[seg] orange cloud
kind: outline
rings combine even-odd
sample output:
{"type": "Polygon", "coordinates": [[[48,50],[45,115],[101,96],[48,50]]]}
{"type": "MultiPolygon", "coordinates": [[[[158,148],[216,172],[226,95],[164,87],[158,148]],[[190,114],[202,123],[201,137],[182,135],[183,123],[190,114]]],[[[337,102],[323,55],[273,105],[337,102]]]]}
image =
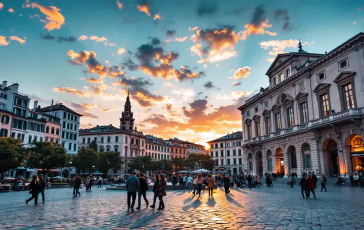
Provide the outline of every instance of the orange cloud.
{"type": "Polygon", "coordinates": [[[107,41],[107,38],[103,37],[99,37],[94,35],[92,36],[88,39],[93,40],[97,42],[102,42],[107,41]]]}
{"type": "Polygon", "coordinates": [[[109,76],[110,78],[114,78],[117,76],[123,76],[125,72],[121,71],[121,67],[119,66],[108,67],[103,65],[96,60],[96,53],[92,51],[82,51],[79,53],[74,52],[73,50],[69,50],[67,54],[71,59],[69,62],[72,64],[81,65],[85,62],[87,69],[88,70],[83,72],[88,73],[94,73],[100,76],[101,77],[109,76]]]}
{"type": "Polygon", "coordinates": [[[98,86],[93,85],[91,91],[94,95],[98,96],[102,95],[107,96],[111,95],[109,94],[104,92],[104,90],[108,88],[108,86],[104,84],[102,84],[98,86]]]}
{"type": "Polygon", "coordinates": [[[191,28],[190,26],[188,29],[189,31],[193,31],[198,30],[198,27],[196,26],[191,28]]]}
{"type": "Polygon", "coordinates": [[[92,78],[88,78],[87,81],[91,83],[95,83],[102,84],[103,82],[104,81],[100,78],[101,79],[92,78]]]}
{"type": "Polygon", "coordinates": [[[4,6],[3,3],[0,2],[0,10],[3,9],[4,6]]]}
{"type": "Polygon", "coordinates": [[[123,4],[118,0],[116,2],[119,9],[121,10],[123,6],[123,4]]]}
{"type": "Polygon", "coordinates": [[[161,18],[160,14],[155,14],[153,20],[161,19],[161,18]]]}
{"type": "Polygon", "coordinates": [[[123,48],[119,48],[117,53],[119,54],[117,55],[122,55],[125,51],[125,49],[123,48]]]}
{"type": "Polygon", "coordinates": [[[65,19],[63,15],[59,12],[61,10],[60,9],[54,6],[52,6],[46,7],[36,3],[27,3],[23,5],[23,7],[28,8],[37,8],[46,16],[46,20],[40,20],[45,23],[47,24],[43,27],[49,30],[50,31],[56,29],[60,29],[62,25],[66,24],[65,23],[65,19]]]}
{"type": "Polygon", "coordinates": [[[10,8],[9,8],[8,12],[13,13],[14,13],[14,9],[10,8]]]}
{"type": "Polygon", "coordinates": [[[256,35],[259,34],[267,34],[270,36],[276,36],[277,34],[276,32],[272,32],[265,29],[267,28],[271,28],[272,26],[272,25],[268,23],[268,19],[264,20],[266,21],[259,22],[261,23],[257,25],[253,24],[247,24],[244,26],[245,30],[244,31],[239,33],[241,37],[242,40],[244,40],[248,37],[247,36],[254,34],[256,35]]]}
{"type": "Polygon", "coordinates": [[[180,42],[185,42],[183,41],[187,40],[187,38],[189,37],[186,36],[182,37],[178,38],[178,37],[174,39],[175,41],[180,42]]]}
{"type": "Polygon", "coordinates": [[[18,42],[21,44],[22,44],[26,42],[25,38],[23,39],[20,38],[16,36],[9,36],[10,39],[18,42]]]}
{"type": "Polygon", "coordinates": [[[78,39],[79,40],[87,40],[88,38],[89,37],[85,35],[81,35],[78,39]]]}
{"type": "Polygon", "coordinates": [[[239,68],[239,69],[235,71],[234,76],[232,78],[233,80],[237,80],[241,78],[247,78],[250,74],[251,72],[251,68],[247,66],[243,66],[245,67],[239,68]]]}
{"type": "Polygon", "coordinates": [[[73,88],[67,87],[56,87],[52,89],[56,92],[60,92],[63,93],[72,94],[78,96],[85,97],[87,96],[86,93],[83,92],[73,88]]]}
{"type": "Polygon", "coordinates": [[[6,46],[10,43],[6,41],[6,37],[5,36],[1,36],[0,34],[0,46],[6,46]]]}
{"type": "Polygon", "coordinates": [[[137,8],[140,12],[144,12],[146,15],[151,16],[151,14],[149,10],[149,3],[147,2],[143,2],[145,3],[139,4],[138,3],[137,8]]]}

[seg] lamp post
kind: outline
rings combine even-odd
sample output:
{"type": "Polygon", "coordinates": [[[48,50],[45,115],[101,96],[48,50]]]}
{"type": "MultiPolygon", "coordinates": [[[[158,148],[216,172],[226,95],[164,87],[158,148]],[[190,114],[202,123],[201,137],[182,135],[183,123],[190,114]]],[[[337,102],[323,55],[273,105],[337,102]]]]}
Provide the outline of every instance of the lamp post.
{"type": "Polygon", "coordinates": [[[68,180],[70,180],[71,176],[71,171],[70,170],[72,162],[70,160],[69,165],[69,166],[68,170],[69,168],[68,173],[68,180]]]}

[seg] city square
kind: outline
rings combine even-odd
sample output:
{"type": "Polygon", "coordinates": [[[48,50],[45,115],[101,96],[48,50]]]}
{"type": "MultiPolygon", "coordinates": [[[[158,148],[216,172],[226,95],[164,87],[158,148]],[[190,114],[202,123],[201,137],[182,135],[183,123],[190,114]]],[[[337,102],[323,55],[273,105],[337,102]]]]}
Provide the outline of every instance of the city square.
{"type": "MultiPolygon", "coordinates": [[[[327,193],[316,190],[317,199],[302,199],[299,186],[295,186],[293,190],[284,184],[275,184],[274,187],[263,187],[256,189],[243,189],[231,190],[230,195],[226,197],[223,190],[216,189],[212,200],[208,198],[207,191],[203,193],[200,199],[184,190],[168,191],[165,198],[166,210],[158,211],[150,208],[146,209],[144,201],[142,201],[142,210],[133,212],[127,211],[126,196],[126,191],[110,191],[103,188],[95,188],[90,192],[81,191],[82,197],[71,199],[72,189],[47,189],[45,194],[46,198],[46,204],[39,206],[34,206],[32,202],[25,206],[24,200],[30,196],[27,192],[0,193],[0,223],[1,229],[364,229],[364,223],[363,217],[364,211],[363,190],[359,188],[327,186],[327,193]]],[[[148,191],[147,196],[148,200],[152,201],[152,193],[148,191]]]]}

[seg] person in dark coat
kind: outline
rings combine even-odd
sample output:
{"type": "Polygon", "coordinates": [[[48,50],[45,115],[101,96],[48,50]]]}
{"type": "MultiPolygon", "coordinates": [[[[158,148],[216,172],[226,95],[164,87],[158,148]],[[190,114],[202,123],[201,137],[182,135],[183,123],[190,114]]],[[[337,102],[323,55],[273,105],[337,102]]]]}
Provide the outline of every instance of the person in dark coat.
{"type": "Polygon", "coordinates": [[[26,206],[30,200],[34,199],[34,202],[37,207],[38,203],[38,194],[40,193],[41,189],[40,182],[39,184],[38,176],[34,174],[33,179],[30,184],[30,188],[29,193],[33,194],[32,195],[32,197],[26,200],[26,206]]]}
{"type": "Polygon", "coordinates": [[[230,192],[229,188],[230,186],[230,179],[228,175],[227,173],[223,179],[223,182],[225,190],[225,195],[228,195],[230,192]]]}
{"type": "Polygon", "coordinates": [[[136,198],[136,193],[139,191],[140,187],[139,179],[140,178],[136,177],[136,172],[134,172],[133,171],[132,176],[128,177],[127,182],[126,180],[127,197],[127,201],[128,209],[130,209],[133,213],[134,209],[134,206],[136,198]],[[132,197],[132,201],[130,205],[130,200],[132,197]]]}
{"type": "Polygon", "coordinates": [[[159,208],[156,210],[163,210],[165,207],[163,199],[163,196],[166,196],[166,189],[167,185],[164,175],[161,173],[159,176],[159,183],[158,192],[159,204],[159,208]]]}
{"type": "Polygon", "coordinates": [[[43,178],[43,174],[40,174],[39,182],[40,184],[40,192],[42,196],[42,202],[44,205],[45,201],[45,197],[44,193],[47,183],[44,177],[43,178]]]}
{"type": "Polygon", "coordinates": [[[312,177],[314,184],[314,189],[316,189],[317,185],[318,178],[317,177],[314,173],[313,171],[312,173],[312,177]]]}
{"type": "Polygon", "coordinates": [[[302,174],[302,177],[300,181],[301,190],[302,198],[305,198],[305,194],[304,196],[305,193],[307,198],[307,183],[306,174],[302,174]]]}
{"type": "Polygon", "coordinates": [[[140,208],[141,202],[141,198],[143,195],[144,200],[146,203],[146,207],[148,208],[149,203],[146,197],[146,193],[148,189],[148,184],[145,178],[143,173],[140,173],[139,176],[140,190],[139,188],[138,195],[138,207],[135,209],[139,210],[140,208]]]}
{"type": "Polygon", "coordinates": [[[75,176],[74,184],[73,197],[73,198],[77,197],[78,194],[80,198],[81,195],[79,191],[81,184],[81,180],[78,175],[77,173],[75,176]]]}
{"type": "Polygon", "coordinates": [[[149,206],[154,209],[155,208],[156,200],[158,196],[159,184],[159,177],[156,173],[154,176],[154,177],[153,193],[154,193],[153,201],[153,205],[149,206]]]}
{"type": "Polygon", "coordinates": [[[173,175],[172,178],[173,189],[176,189],[176,186],[178,181],[176,175],[173,175]]]}
{"type": "Polygon", "coordinates": [[[250,189],[252,188],[252,177],[250,173],[247,178],[249,190],[250,189]]]}
{"type": "Polygon", "coordinates": [[[313,194],[315,199],[316,199],[315,193],[314,189],[315,191],[315,184],[313,178],[309,175],[307,179],[307,195],[306,199],[308,199],[310,196],[311,191],[312,193],[313,194]]]}

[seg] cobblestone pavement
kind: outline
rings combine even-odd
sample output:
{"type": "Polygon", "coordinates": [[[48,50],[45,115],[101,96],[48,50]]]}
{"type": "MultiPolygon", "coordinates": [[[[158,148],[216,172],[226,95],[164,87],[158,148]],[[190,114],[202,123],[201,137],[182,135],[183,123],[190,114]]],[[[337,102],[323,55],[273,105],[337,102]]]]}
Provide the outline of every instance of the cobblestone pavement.
{"type": "MultiPolygon", "coordinates": [[[[126,191],[110,191],[94,188],[92,192],[81,191],[81,198],[71,199],[72,189],[54,189],[46,190],[46,204],[39,206],[34,206],[32,200],[27,207],[24,201],[30,195],[26,192],[0,193],[0,229],[131,229],[266,229],[364,229],[364,198],[364,189],[344,187],[345,188],[329,187],[327,193],[317,191],[317,199],[302,199],[299,186],[292,190],[284,185],[278,185],[272,188],[265,187],[251,190],[244,189],[240,190],[233,190],[229,196],[225,197],[224,192],[218,189],[214,194],[214,199],[208,199],[207,192],[199,199],[184,191],[168,191],[165,200],[166,209],[162,211],[150,209],[144,209],[132,213],[126,210],[126,191]]],[[[152,201],[152,193],[148,192],[147,196],[150,202],[152,201]]]]}

